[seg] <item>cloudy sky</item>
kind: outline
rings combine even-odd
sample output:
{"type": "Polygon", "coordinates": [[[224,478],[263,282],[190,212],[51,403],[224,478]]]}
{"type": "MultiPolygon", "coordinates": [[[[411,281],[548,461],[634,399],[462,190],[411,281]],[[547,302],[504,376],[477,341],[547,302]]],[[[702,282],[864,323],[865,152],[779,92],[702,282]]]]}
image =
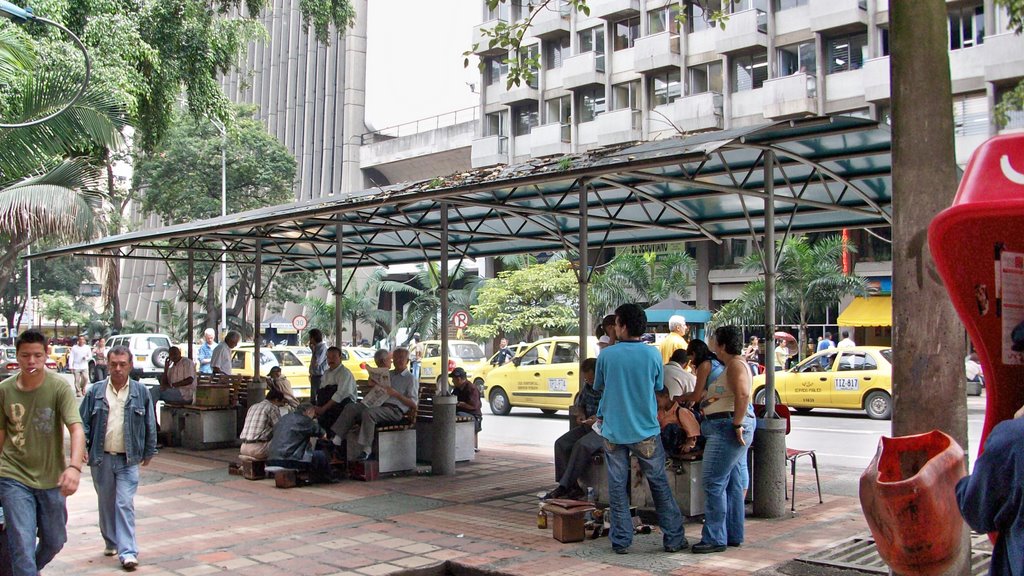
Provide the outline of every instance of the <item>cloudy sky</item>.
{"type": "Polygon", "coordinates": [[[371,129],[379,129],[476,105],[479,101],[477,95],[471,92],[468,83],[479,83],[479,74],[474,66],[464,70],[462,53],[470,48],[472,29],[481,19],[480,0],[369,0],[366,120],[371,129]]]}

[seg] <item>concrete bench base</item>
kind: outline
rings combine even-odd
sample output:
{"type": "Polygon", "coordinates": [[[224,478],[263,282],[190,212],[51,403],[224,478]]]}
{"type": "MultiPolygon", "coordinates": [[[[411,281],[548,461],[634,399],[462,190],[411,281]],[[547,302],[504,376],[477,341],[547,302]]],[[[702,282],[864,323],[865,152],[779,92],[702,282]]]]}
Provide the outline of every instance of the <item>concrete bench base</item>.
{"type": "MultiPolygon", "coordinates": [[[[669,484],[681,511],[684,516],[704,515],[705,501],[702,479],[702,460],[690,461],[675,460],[672,466],[666,469],[669,484]]],[[[643,508],[654,508],[654,503],[646,478],[640,473],[639,464],[635,458],[631,458],[631,504],[643,508]]]]}
{"type": "MultiPolygon", "coordinates": [[[[456,462],[474,461],[476,455],[475,446],[475,422],[471,421],[457,421],[455,425],[456,437],[456,451],[455,458],[456,462]]],[[[430,463],[433,457],[434,425],[433,420],[418,420],[416,427],[417,434],[416,445],[416,460],[421,462],[430,463]]]]}
{"type": "MultiPolygon", "coordinates": [[[[416,453],[417,429],[411,428],[396,430],[378,430],[375,435],[374,444],[372,448],[372,458],[378,461],[378,472],[382,474],[416,469],[416,453]]],[[[360,449],[357,442],[357,429],[347,433],[346,442],[347,460],[352,461],[356,460],[360,454],[360,449]]]]}
{"type": "Polygon", "coordinates": [[[234,409],[208,409],[200,407],[188,406],[164,405],[161,409],[161,431],[168,434],[172,445],[194,450],[206,450],[230,447],[237,445],[236,416],[234,409]]]}

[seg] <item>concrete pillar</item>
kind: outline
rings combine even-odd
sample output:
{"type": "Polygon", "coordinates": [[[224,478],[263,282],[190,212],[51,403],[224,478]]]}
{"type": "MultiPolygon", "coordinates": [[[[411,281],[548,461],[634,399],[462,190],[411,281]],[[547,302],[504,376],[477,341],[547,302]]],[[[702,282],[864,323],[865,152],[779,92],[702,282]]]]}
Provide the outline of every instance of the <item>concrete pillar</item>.
{"type": "Polygon", "coordinates": [[[188,345],[188,358],[194,358],[193,350],[194,330],[194,307],[196,292],[194,285],[194,258],[193,249],[188,250],[188,263],[187,296],[187,323],[188,345]]]}
{"type": "Polygon", "coordinates": [[[366,131],[364,120],[365,108],[367,19],[368,5],[367,0],[355,0],[353,4],[357,15],[355,23],[345,34],[345,68],[344,72],[345,84],[342,154],[342,191],[350,192],[364,189],[363,176],[359,166],[360,138],[366,131]]]}
{"type": "Polygon", "coordinates": [[[711,287],[709,278],[710,266],[710,254],[711,244],[708,242],[699,242],[696,246],[696,262],[697,268],[695,282],[695,304],[698,309],[710,310],[711,306],[711,287]]]}
{"type": "Polygon", "coordinates": [[[448,370],[449,351],[448,324],[449,320],[448,297],[450,280],[448,266],[448,203],[441,203],[440,275],[439,282],[441,326],[441,371],[437,385],[433,406],[434,429],[435,435],[432,456],[432,475],[455,475],[455,424],[457,397],[450,393],[448,370]]]}

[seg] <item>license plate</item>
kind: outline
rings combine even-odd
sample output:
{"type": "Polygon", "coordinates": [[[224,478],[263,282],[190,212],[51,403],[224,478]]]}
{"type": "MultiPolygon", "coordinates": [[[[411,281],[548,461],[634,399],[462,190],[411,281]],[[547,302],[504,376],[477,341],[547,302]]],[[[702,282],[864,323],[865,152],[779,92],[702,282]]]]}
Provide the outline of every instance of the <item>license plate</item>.
{"type": "Polygon", "coordinates": [[[836,378],[834,387],[836,391],[855,391],[859,390],[859,380],[856,378],[836,378]]]}
{"type": "Polygon", "coordinates": [[[563,392],[567,390],[567,379],[563,378],[548,378],[548,390],[554,392],[563,392]]]}

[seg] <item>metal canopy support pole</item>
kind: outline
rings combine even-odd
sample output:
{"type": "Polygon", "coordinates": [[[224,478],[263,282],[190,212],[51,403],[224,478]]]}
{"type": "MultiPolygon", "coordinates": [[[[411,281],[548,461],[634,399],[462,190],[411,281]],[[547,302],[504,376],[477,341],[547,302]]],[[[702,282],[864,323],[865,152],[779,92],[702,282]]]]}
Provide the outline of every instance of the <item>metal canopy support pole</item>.
{"type": "Polygon", "coordinates": [[[779,518],[785,515],[785,497],[786,445],[785,440],[786,420],[775,418],[775,384],[774,349],[771,345],[774,341],[776,306],[776,285],[774,194],[774,172],[775,152],[768,150],[764,156],[764,232],[763,243],[765,287],[765,313],[766,347],[765,362],[766,378],[765,399],[766,411],[764,417],[757,420],[757,427],[753,444],[754,453],[753,472],[754,485],[753,510],[756,517],[779,518]]]}
{"type": "Polygon", "coordinates": [[[455,475],[456,442],[455,425],[457,398],[450,394],[448,365],[449,359],[449,342],[448,333],[449,313],[448,300],[450,284],[448,254],[448,204],[443,202],[440,205],[441,232],[440,243],[440,268],[439,289],[440,295],[441,361],[433,407],[434,411],[433,417],[434,443],[432,455],[432,475],[455,475]]]}
{"type": "Polygon", "coordinates": [[[186,295],[187,309],[188,358],[194,358],[193,350],[194,330],[194,304],[196,297],[196,291],[194,287],[194,261],[193,250],[189,249],[188,254],[187,272],[188,276],[188,291],[186,295]]]}
{"type": "Polygon", "coordinates": [[[262,280],[262,241],[257,241],[255,249],[254,292],[254,357],[253,378],[255,382],[260,376],[260,370],[261,346],[260,347],[261,302],[263,293],[262,280]]]}
{"type": "MultiPolygon", "coordinates": [[[[579,357],[581,361],[589,356],[588,342],[590,333],[589,322],[588,287],[590,275],[588,229],[588,183],[581,183],[579,194],[579,329],[579,357]]],[[[579,370],[579,390],[583,390],[584,386],[582,372],[579,370]]]]}
{"type": "MultiPolygon", "coordinates": [[[[341,348],[344,324],[343,319],[343,307],[344,287],[345,283],[343,277],[343,249],[344,245],[343,236],[343,225],[338,222],[335,226],[335,237],[336,249],[334,270],[335,274],[334,287],[335,309],[335,345],[341,348]]],[[[355,336],[353,333],[353,345],[355,345],[355,336]]]]}

